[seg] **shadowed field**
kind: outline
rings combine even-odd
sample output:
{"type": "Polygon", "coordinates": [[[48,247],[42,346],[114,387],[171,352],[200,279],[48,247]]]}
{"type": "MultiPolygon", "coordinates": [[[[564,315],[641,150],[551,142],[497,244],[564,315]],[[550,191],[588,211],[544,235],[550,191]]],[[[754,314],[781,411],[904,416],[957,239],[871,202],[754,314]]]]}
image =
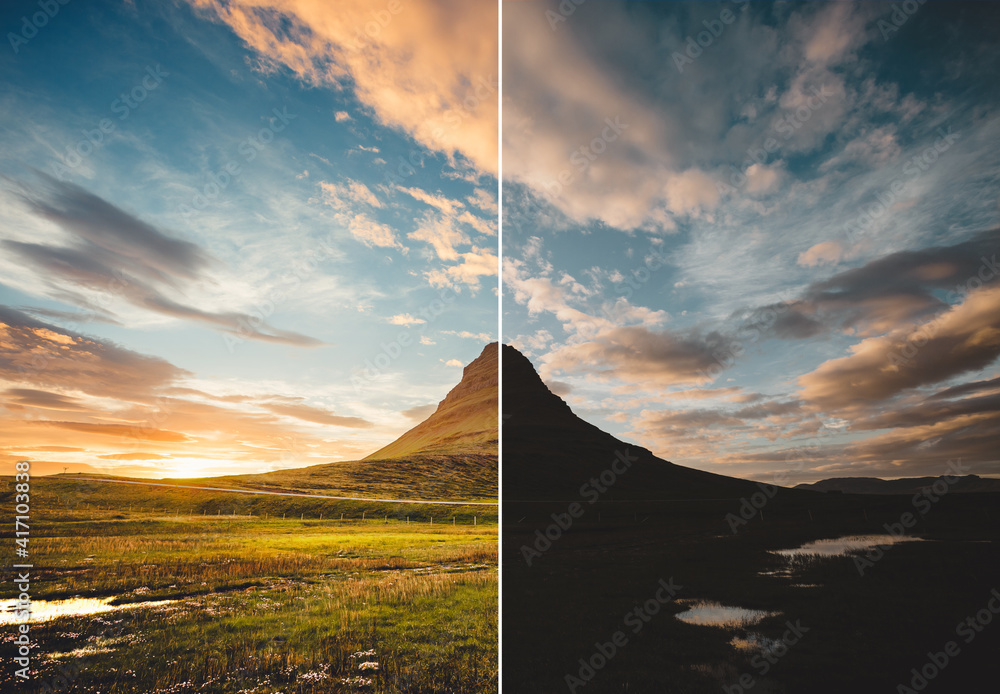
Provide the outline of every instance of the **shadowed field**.
{"type": "Polygon", "coordinates": [[[961,622],[985,609],[1000,581],[1000,499],[994,494],[943,497],[907,534],[928,541],[902,543],[878,552],[790,563],[770,551],[790,548],[820,538],[879,533],[913,508],[908,497],[817,497],[811,505],[774,502],[733,534],[725,516],[739,508],[739,500],[677,501],[667,504],[597,504],[528,566],[521,548],[534,542],[536,530],[548,527],[558,506],[525,503],[505,510],[504,551],[504,646],[505,688],[526,694],[573,691],[584,694],[691,694],[746,691],[795,694],[799,692],[894,692],[948,642],[956,641],[962,651],[923,690],[929,692],[974,692],[999,678],[1000,614],[968,643],[955,630],[961,622]],[[778,613],[749,628],[723,628],[681,622],[675,615],[702,601],[778,613]],[[587,660],[620,629],[629,641],[581,687],[569,688],[566,675],[579,676],[581,658],[587,660]],[[680,586],[675,599],[658,607],[636,633],[623,617],[655,596],[661,578],[680,586]],[[809,630],[773,662],[746,642],[758,637],[777,641],[787,632],[789,620],[809,630]]]}

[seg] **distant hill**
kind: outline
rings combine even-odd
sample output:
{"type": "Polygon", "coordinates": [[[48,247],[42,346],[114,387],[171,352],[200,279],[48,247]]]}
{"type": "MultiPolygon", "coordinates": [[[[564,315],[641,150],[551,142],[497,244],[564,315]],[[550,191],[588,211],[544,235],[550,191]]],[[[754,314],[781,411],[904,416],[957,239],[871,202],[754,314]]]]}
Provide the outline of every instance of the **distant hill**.
{"type": "MultiPolygon", "coordinates": [[[[850,494],[890,494],[913,495],[931,487],[943,477],[904,478],[889,480],[867,477],[847,477],[826,479],[810,484],[799,484],[795,488],[824,492],[838,492],[850,494]]],[[[1000,492],[1000,479],[983,478],[973,474],[959,477],[948,486],[950,492],[974,493],[979,492],[1000,492]]]]}
{"type": "MultiPolygon", "coordinates": [[[[505,501],[551,500],[556,499],[581,500],[581,486],[611,468],[620,454],[632,456],[635,460],[600,497],[605,501],[629,501],[673,499],[741,498],[762,491],[755,482],[710,473],[676,465],[660,458],[640,446],[622,441],[577,417],[566,403],[547,388],[528,359],[515,348],[503,345],[503,364],[504,422],[503,426],[504,468],[503,488],[505,501]]],[[[625,470],[619,458],[618,468],[625,470]]]]}

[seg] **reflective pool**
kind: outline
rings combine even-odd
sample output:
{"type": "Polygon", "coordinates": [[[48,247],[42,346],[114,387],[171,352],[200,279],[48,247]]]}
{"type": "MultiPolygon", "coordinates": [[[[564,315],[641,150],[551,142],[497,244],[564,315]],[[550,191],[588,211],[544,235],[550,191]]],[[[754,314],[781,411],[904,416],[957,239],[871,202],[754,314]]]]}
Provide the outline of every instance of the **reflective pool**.
{"type": "Polygon", "coordinates": [[[756,624],[767,617],[776,616],[780,612],[771,612],[740,607],[722,605],[714,602],[701,602],[676,615],[676,618],[686,623],[702,625],[735,628],[756,624]]]}
{"type": "MultiPolygon", "coordinates": [[[[129,609],[155,607],[178,602],[174,600],[166,600],[116,605],[108,604],[116,598],[108,597],[106,598],[74,598],[53,601],[39,600],[31,600],[31,613],[29,622],[34,623],[45,622],[65,616],[82,616],[129,609]]],[[[25,621],[17,611],[17,601],[13,600],[0,601],[0,625],[19,624],[25,621]]]]}
{"type": "Polygon", "coordinates": [[[793,549],[773,550],[772,553],[781,555],[788,558],[809,557],[828,557],[841,556],[853,553],[862,552],[878,546],[887,546],[902,542],[913,541],[922,541],[921,538],[883,534],[884,535],[854,535],[837,538],[812,541],[793,549]]]}

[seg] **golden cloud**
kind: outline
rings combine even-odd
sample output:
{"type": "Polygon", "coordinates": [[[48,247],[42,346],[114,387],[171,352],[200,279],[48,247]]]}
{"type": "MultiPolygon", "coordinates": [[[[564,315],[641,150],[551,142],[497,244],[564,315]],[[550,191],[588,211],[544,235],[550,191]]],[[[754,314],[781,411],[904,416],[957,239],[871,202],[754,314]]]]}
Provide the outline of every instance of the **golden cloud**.
{"type": "Polygon", "coordinates": [[[191,0],[192,4],[226,25],[259,55],[263,69],[286,68],[311,85],[352,86],[358,99],[372,110],[385,125],[405,131],[420,144],[453,157],[460,155],[481,171],[498,174],[498,7],[492,2],[457,0],[392,0],[374,3],[363,0],[342,0],[332,3],[309,0],[237,0],[225,4],[215,0],[191,0]]]}

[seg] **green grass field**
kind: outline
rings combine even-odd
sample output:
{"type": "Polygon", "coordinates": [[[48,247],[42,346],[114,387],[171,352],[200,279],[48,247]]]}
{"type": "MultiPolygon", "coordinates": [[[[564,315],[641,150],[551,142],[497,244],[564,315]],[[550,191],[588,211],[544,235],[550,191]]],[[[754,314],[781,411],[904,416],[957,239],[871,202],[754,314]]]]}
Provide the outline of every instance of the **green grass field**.
{"type": "MultiPolygon", "coordinates": [[[[0,673],[0,690],[41,691],[68,682],[70,691],[108,694],[186,692],[300,693],[315,692],[497,692],[497,532],[495,507],[458,507],[364,504],[139,487],[38,478],[32,481],[30,560],[35,566],[31,591],[33,600],[65,599],[73,596],[111,598],[114,605],[165,600],[174,601],[79,617],[65,617],[32,626],[32,680],[29,686],[14,682],[12,666],[0,673]]],[[[13,510],[13,494],[1,493],[0,504],[13,510]]],[[[12,525],[3,535],[13,557],[12,525]]],[[[13,642],[15,627],[6,627],[2,639],[13,642]]]]}

